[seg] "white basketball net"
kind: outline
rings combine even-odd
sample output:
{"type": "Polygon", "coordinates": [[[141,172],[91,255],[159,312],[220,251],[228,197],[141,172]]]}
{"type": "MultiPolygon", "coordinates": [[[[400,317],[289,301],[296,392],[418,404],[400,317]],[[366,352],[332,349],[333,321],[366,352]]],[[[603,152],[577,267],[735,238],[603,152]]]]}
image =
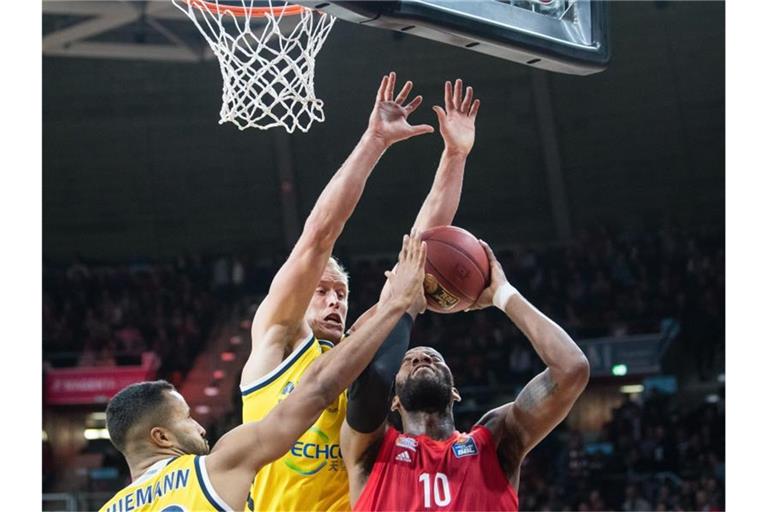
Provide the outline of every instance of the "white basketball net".
{"type": "Polygon", "coordinates": [[[335,22],[335,17],[305,8],[299,15],[288,16],[281,9],[287,5],[286,0],[269,0],[269,11],[262,17],[253,16],[251,10],[254,6],[254,0],[238,0],[245,12],[236,17],[232,12],[233,3],[226,4],[216,0],[205,2],[197,0],[171,0],[174,4],[192,20],[205,38],[219,62],[223,80],[222,101],[219,124],[232,121],[241,130],[251,127],[265,129],[282,126],[291,134],[296,128],[307,133],[313,121],[324,122],[323,101],[316,97],[314,87],[315,59],[335,22]],[[298,24],[288,33],[281,32],[280,24],[284,17],[295,19],[298,24]]]}

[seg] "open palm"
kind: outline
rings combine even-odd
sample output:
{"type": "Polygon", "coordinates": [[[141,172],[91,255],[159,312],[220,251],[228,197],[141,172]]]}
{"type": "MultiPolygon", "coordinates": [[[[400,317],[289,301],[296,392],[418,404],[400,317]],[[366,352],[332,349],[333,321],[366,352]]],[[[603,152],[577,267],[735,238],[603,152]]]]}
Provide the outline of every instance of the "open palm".
{"type": "Polygon", "coordinates": [[[467,154],[471,151],[475,140],[475,119],[481,102],[477,99],[473,100],[473,87],[468,87],[464,95],[462,89],[462,79],[457,79],[454,86],[449,82],[445,82],[445,109],[438,106],[432,107],[437,115],[441,134],[444,140],[446,150],[467,154]]]}
{"type": "Polygon", "coordinates": [[[369,119],[369,128],[375,137],[380,138],[388,146],[411,137],[434,132],[433,127],[425,124],[413,126],[408,123],[408,116],[416,110],[422,101],[422,96],[417,96],[407,104],[404,104],[413,86],[411,81],[406,82],[397,97],[393,99],[393,95],[396,79],[396,73],[392,72],[383,78],[377,94],[377,99],[369,119]]]}

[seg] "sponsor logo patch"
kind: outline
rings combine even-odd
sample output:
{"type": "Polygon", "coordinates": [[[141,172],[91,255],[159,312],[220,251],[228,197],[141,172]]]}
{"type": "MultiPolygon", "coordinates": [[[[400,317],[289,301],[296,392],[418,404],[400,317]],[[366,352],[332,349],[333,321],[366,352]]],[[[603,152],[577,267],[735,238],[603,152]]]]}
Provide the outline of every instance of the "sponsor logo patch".
{"type": "Polygon", "coordinates": [[[329,470],[338,471],[342,459],[339,445],[331,442],[329,436],[324,432],[316,427],[312,427],[297,441],[282,459],[284,464],[292,471],[303,476],[310,476],[316,474],[330,463],[329,470]]]}
{"type": "Polygon", "coordinates": [[[433,299],[442,309],[449,310],[459,302],[459,298],[442,287],[434,275],[427,273],[425,277],[425,289],[426,295],[433,299]]]}
{"type": "Polygon", "coordinates": [[[461,458],[467,456],[473,456],[478,454],[478,450],[474,441],[473,438],[469,437],[464,440],[455,442],[452,446],[453,453],[457,458],[461,458]]]}
{"type": "Polygon", "coordinates": [[[395,443],[397,447],[405,448],[410,450],[415,451],[418,445],[418,440],[409,437],[401,436],[397,438],[396,443],[395,443]]]}

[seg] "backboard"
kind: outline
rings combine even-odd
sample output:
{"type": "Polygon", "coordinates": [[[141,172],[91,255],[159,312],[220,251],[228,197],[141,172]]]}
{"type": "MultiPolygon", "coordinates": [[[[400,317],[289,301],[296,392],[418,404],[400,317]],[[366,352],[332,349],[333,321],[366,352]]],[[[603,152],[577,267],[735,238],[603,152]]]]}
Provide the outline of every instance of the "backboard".
{"type": "Polygon", "coordinates": [[[587,75],[604,70],[610,60],[606,1],[584,0],[411,0],[389,1],[314,1],[297,2],[329,13],[346,21],[415,35],[541,69],[568,74],[587,75]]]}

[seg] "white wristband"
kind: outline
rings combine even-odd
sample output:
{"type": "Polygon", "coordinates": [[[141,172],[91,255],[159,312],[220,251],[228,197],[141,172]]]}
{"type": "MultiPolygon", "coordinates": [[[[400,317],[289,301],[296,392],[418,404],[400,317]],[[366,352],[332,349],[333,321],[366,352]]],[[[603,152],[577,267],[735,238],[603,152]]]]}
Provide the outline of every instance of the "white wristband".
{"type": "Polygon", "coordinates": [[[508,282],[501,286],[498,287],[494,294],[493,299],[493,304],[504,312],[505,306],[512,295],[519,294],[519,291],[508,282]]]}

